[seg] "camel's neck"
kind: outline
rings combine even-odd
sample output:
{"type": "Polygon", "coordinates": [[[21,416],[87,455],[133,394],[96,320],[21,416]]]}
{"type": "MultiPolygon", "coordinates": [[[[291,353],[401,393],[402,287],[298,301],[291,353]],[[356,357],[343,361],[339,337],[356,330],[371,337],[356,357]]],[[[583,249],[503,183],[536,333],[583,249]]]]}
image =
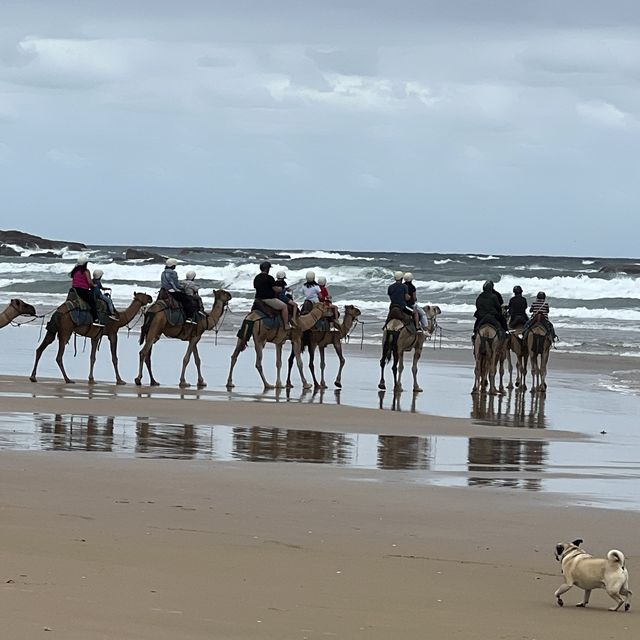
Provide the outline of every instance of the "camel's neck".
{"type": "Polygon", "coordinates": [[[10,304],[0,313],[0,328],[1,328],[9,324],[13,319],[19,315],[18,310],[14,306],[10,304]]]}
{"type": "Polygon", "coordinates": [[[207,316],[207,330],[211,330],[216,326],[221,316],[224,309],[224,303],[220,300],[216,300],[210,312],[207,316]]]}
{"type": "Polygon", "coordinates": [[[122,327],[130,323],[142,307],[142,303],[135,298],[131,303],[127,309],[119,313],[118,327],[122,327]]]}
{"type": "Polygon", "coordinates": [[[340,327],[340,337],[343,338],[347,335],[353,325],[355,318],[352,314],[346,314],[342,323],[340,327]]]}

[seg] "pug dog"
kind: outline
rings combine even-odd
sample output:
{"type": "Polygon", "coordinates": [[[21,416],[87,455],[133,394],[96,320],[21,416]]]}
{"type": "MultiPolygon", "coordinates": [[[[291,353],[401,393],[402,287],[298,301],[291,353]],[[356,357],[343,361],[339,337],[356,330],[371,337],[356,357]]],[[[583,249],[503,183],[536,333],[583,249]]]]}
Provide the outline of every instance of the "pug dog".
{"type": "Polygon", "coordinates": [[[621,551],[613,549],[608,552],[606,558],[594,558],[580,547],[584,540],[578,539],[570,543],[558,543],[555,548],[555,558],[561,562],[562,571],[565,581],[556,591],[554,595],[559,606],[563,606],[562,595],[574,586],[584,590],[584,596],[583,601],[577,604],[578,607],[584,607],[588,604],[592,589],[606,589],[607,594],[618,604],[609,611],[618,611],[624,604],[624,611],[628,611],[630,607],[629,597],[633,594],[629,589],[629,578],[625,563],[625,556],[621,551]]]}

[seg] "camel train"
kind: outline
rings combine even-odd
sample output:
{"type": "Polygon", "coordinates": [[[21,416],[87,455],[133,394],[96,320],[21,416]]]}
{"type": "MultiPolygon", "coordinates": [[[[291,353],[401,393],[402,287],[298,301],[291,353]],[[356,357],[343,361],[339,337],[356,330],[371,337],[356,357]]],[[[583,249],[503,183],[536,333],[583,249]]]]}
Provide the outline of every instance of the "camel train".
{"type": "Polygon", "coordinates": [[[520,392],[527,389],[526,381],[528,365],[530,362],[532,382],[531,393],[545,393],[547,389],[546,379],[547,365],[552,345],[552,335],[543,322],[543,318],[535,316],[525,338],[523,337],[524,325],[515,327],[503,337],[493,324],[483,324],[478,328],[473,343],[473,350],[475,362],[473,394],[485,393],[488,386],[488,393],[492,395],[505,394],[504,376],[506,362],[509,372],[509,381],[506,388],[513,389],[513,368],[510,355],[512,352],[516,359],[516,377],[515,386],[520,392]],[[496,388],[496,377],[499,373],[499,384],[496,388]]]}

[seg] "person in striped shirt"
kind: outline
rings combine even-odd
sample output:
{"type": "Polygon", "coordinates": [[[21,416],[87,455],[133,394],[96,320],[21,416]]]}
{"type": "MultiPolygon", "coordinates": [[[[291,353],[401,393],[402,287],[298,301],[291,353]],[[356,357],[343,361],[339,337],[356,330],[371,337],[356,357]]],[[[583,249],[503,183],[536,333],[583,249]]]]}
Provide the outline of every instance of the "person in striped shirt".
{"type": "Polygon", "coordinates": [[[523,334],[523,339],[526,339],[529,329],[538,322],[537,317],[541,315],[541,322],[552,336],[553,341],[558,340],[553,324],[548,320],[549,312],[549,305],[546,299],[546,294],[542,291],[538,293],[529,310],[531,316],[524,329],[523,334]]]}

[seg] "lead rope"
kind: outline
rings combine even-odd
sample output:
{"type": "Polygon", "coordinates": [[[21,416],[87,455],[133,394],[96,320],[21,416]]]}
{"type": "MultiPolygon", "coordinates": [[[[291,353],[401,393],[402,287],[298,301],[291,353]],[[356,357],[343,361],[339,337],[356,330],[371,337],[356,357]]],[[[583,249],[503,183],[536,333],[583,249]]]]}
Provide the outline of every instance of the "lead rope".
{"type": "Polygon", "coordinates": [[[218,322],[214,328],[214,346],[218,346],[218,334],[223,324],[225,318],[229,309],[228,305],[225,305],[222,315],[218,322]]]}

